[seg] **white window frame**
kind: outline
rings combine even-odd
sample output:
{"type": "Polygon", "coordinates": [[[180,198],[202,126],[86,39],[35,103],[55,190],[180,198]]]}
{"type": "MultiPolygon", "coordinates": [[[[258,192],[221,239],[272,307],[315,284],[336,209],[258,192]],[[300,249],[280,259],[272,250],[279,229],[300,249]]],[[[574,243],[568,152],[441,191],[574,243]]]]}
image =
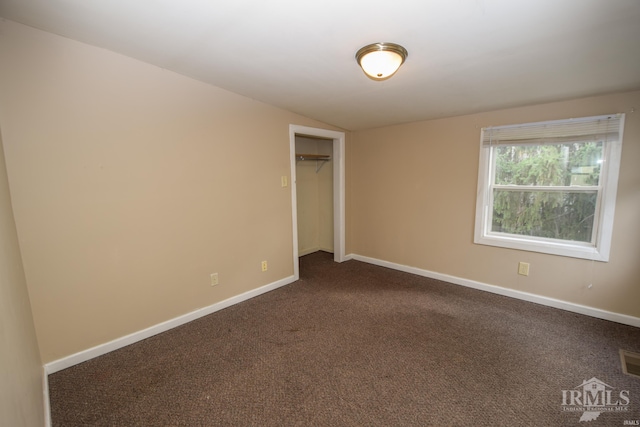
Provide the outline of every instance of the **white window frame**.
{"type": "MultiPolygon", "coordinates": [[[[481,134],[475,226],[474,243],[499,247],[608,262],[610,254],[623,136],[624,122],[624,114],[609,115],[502,126],[483,128],[481,134]],[[530,135],[540,129],[558,126],[568,128],[579,127],[586,123],[612,118],[619,120],[619,126],[615,137],[604,141],[602,167],[598,186],[578,188],[574,190],[597,190],[598,196],[594,221],[592,242],[582,242],[518,235],[491,231],[493,208],[493,187],[495,178],[495,163],[493,153],[498,144],[486,143],[493,135],[502,131],[512,136],[521,133],[530,135]]],[[[544,131],[535,137],[540,144],[549,141],[566,139],[566,135],[558,138],[557,134],[551,137],[544,136],[544,131]]],[[[579,134],[571,136],[579,138],[579,134]]]]}

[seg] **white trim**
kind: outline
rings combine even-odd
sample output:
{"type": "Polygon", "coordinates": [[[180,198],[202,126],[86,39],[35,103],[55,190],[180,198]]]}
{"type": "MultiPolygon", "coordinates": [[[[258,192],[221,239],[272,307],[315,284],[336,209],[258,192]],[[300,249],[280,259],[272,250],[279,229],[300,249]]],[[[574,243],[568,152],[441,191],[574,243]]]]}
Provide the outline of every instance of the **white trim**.
{"type": "Polygon", "coordinates": [[[292,251],[293,261],[294,279],[299,280],[299,258],[298,235],[297,203],[297,185],[296,164],[296,160],[295,156],[296,148],[295,138],[296,132],[293,125],[290,125],[289,129],[290,135],[290,175],[291,177],[290,182],[291,194],[292,216],[292,251]]]}
{"type": "Polygon", "coordinates": [[[52,423],[51,417],[49,388],[47,367],[43,365],[43,378],[42,382],[43,386],[43,393],[44,415],[44,427],[51,427],[52,423]]]}
{"type": "Polygon", "coordinates": [[[616,139],[604,142],[603,165],[600,175],[600,186],[578,187],[532,187],[537,191],[566,191],[577,192],[598,190],[598,199],[593,227],[594,232],[592,242],[586,243],[542,238],[530,236],[511,235],[506,233],[490,232],[493,201],[492,188],[507,189],[515,191],[531,190],[532,186],[507,186],[495,185],[495,162],[493,150],[495,146],[487,143],[485,130],[520,129],[532,129],[547,126],[571,126],[575,123],[590,122],[612,117],[611,115],[504,126],[493,128],[483,128],[481,132],[474,234],[474,243],[492,246],[600,261],[605,262],[609,261],[615,211],[615,205],[624,129],[625,114],[621,113],[616,115],[618,130],[615,134],[616,139]]]}
{"type": "Polygon", "coordinates": [[[341,132],[337,132],[337,136],[333,143],[334,173],[333,181],[334,187],[334,261],[343,263],[345,254],[345,133],[341,132]]]}
{"type": "Polygon", "coordinates": [[[188,313],[111,341],[82,351],[46,364],[44,365],[45,375],[51,374],[137,342],[210,314],[260,295],[291,283],[296,280],[292,275],[274,282],[203,308],[188,313]]]}
{"type": "Polygon", "coordinates": [[[297,218],[297,196],[296,191],[297,187],[296,174],[295,141],[296,135],[301,135],[333,139],[333,167],[334,231],[334,261],[339,262],[345,261],[345,146],[345,133],[341,132],[290,124],[289,128],[290,140],[291,194],[292,205],[293,263],[295,280],[299,279],[299,264],[297,218]]]}
{"type": "Polygon", "coordinates": [[[305,250],[299,250],[298,252],[298,256],[301,257],[309,254],[314,253],[321,250],[321,248],[319,247],[312,247],[314,248],[309,248],[305,250]]]}
{"type": "Polygon", "coordinates": [[[486,235],[477,240],[473,243],[512,249],[537,252],[555,255],[571,257],[604,262],[608,261],[608,258],[603,258],[603,254],[593,247],[585,245],[582,241],[571,244],[564,241],[551,241],[551,239],[540,238],[528,240],[522,236],[513,235],[505,233],[497,233],[487,232],[486,235]]]}
{"type": "Polygon", "coordinates": [[[301,257],[320,251],[333,254],[334,252],[332,248],[320,247],[313,247],[315,248],[310,248],[305,250],[299,251],[299,257],[301,257]]]}
{"type": "Polygon", "coordinates": [[[585,315],[592,317],[611,321],[640,328],[640,318],[590,307],[565,301],[484,283],[449,275],[434,272],[391,262],[354,254],[349,254],[348,258],[371,264],[430,278],[443,281],[450,283],[522,300],[585,315]]]}
{"type": "Polygon", "coordinates": [[[613,229],[620,166],[621,162],[622,146],[624,136],[625,114],[620,114],[620,127],[618,140],[612,144],[607,144],[605,160],[608,163],[603,166],[607,171],[605,175],[605,180],[602,185],[603,189],[602,197],[601,201],[602,205],[601,209],[602,213],[598,220],[599,220],[598,234],[597,239],[600,251],[607,260],[609,259],[613,229]]]}

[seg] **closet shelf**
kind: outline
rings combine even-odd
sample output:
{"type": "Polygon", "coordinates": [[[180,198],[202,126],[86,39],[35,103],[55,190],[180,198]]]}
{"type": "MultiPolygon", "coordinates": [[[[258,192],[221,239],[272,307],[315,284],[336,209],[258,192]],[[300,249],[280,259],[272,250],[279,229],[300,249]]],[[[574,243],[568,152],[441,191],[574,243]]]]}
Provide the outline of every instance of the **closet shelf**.
{"type": "Polygon", "coordinates": [[[331,160],[331,159],[330,155],[312,154],[297,154],[296,152],[296,159],[304,161],[305,160],[314,160],[327,161],[331,160]]]}
{"type": "Polygon", "coordinates": [[[313,154],[301,154],[295,153],[296,160],[301,161],[308,161],[312,160],[316,161],[316,173],[320,172],[319,171],[326,162],[331,160],[331,155],[313,154]]]}

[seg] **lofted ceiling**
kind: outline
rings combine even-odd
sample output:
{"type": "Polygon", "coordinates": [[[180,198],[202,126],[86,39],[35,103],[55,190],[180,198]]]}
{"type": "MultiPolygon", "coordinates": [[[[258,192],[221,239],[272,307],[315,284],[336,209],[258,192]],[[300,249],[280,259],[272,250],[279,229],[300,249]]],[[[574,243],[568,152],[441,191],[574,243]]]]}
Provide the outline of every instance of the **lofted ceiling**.
{"type": "Polygon", "coordinates": [[[348,130],[356,130],[640,88],[640,0],[317,0],[29,0],[0,0],[1,17],[126,55],[272,105],[348,130]],[[359,68],[353,56],[360,47],[375,42],[394,42],[402,45],[410,52],[406,62],[392,79],[380,82],[369,80],[359,68]]]}

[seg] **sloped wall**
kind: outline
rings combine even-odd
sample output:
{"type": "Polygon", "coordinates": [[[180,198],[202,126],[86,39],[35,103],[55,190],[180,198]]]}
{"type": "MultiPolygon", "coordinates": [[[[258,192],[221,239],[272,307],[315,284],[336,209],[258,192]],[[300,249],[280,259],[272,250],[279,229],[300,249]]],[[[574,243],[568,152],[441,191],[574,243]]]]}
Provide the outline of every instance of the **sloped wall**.
{"type": "Polygon", "coordinates": [[[8,170],[18,230],[42,360],[47,363],[121,337],[293,275],[291,187],[281,187],[281,176],[290,176],[289,124],[332,129],[323,124],[120,55],[4,20],[0,24],[0,124],[3,128],[8,170]],[[220,285],[210,287],[210,273],[218,272],[220,285]],[[261,272],[262,260],[268,260],[269,270],[261,272]]]}

